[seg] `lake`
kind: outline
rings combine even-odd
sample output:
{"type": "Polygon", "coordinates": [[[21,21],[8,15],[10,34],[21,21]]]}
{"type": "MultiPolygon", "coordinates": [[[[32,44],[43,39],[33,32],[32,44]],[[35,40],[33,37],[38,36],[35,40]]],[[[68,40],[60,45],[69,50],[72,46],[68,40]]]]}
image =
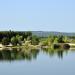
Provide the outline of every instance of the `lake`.
{"type": "Polygon", "coordinates": [[[75,75],[75,50],[58,50],[42,49],[32,50],[28,49],[30,50],[18,49],[14,49],[10,50],[6,49],[1,51],[0,52],[0,75],[75,75]]]}

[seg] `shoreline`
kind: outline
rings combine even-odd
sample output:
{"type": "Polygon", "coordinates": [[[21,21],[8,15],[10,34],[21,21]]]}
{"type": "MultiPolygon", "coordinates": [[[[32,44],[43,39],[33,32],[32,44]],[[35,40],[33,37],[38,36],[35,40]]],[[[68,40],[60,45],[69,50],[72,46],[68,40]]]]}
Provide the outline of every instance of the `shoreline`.
{"type": "MultiPolygon", "coordinates": [[[[31,45],[29,43],[28,45],[22,45],[22,46],[6,46],[6,45],[3,45],[2,47],[0,47],[0,50],[3,50],[3,49],[9,49],[10,48],[10,49],[14,49],[14,48],[25,48],[25,49],[39,49],[39,48],[51,48],[51,46],[31,45]]],[[[56,44],[56,45],[59,45],[59,47],[56,47],[56,49],[60,49],[61,47],[62,49],[70,49],[71,48],[71,49],[75,49],[75,44],[69,43],[69,44],[68,43],[62,43],[60,44],[60,43],[56,44]],[[67,47],[65,46],[67,44],[70,46],[70,48],[69,47],[68,48],[64,48],[64,46],[67,47]],[[70,45],[69,44],[70,44],[70,45]],[[73,45],[73,46],[72,46],[73,45]]],[[[52,45],[53,47],[52,48],[55,49],[53,48],[54,47],[54,45],[52,45]]]]}

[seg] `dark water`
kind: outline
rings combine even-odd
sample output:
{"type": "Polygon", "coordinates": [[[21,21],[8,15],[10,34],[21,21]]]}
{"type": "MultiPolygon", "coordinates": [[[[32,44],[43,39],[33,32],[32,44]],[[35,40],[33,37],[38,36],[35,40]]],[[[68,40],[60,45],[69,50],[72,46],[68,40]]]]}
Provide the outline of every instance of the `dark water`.
{"type": "Polygon", "coordinates": [[[75,51],[73,50],[56,50],[44,49],[30,50],[20,49],[16,49],[10,50],[6,49],[2,51],[0,51],[0,75],[75,75],[75,51]]]}

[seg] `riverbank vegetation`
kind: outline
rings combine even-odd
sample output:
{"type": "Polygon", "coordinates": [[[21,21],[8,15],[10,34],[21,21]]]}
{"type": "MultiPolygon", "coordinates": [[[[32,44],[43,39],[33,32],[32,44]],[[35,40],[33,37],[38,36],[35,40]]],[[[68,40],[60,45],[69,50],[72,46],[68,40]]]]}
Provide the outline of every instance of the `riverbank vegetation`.
{"type": "Polygon", "coordinates": [[[75,44],[75,36],[68,36],[58,35],[60,36],[53,35],[49,35],[49,37],[39,37],[35,35],[31,34],[33,33],[29,31],[23,32],[13,31],[9,30],[11,31],[6,31],[0,32],[0,48],[1,46],[6,47],[13,47],[22,46],[26,48],[36,48],[40,47],[45,48],[52,48],[50,49],[55,48],[70,48],[69,42],[70,43],[71,43],[75,44]]]}

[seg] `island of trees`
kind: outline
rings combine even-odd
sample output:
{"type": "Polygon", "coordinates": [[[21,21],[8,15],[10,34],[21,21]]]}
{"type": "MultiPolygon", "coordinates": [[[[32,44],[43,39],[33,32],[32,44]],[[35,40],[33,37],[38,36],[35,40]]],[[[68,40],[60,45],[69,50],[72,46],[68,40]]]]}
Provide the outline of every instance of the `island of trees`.
{"type": "Polygon", "coordinates": [[[38,47],[47,48],[52,48],[50,49],[57,48],[70,48],[70,46],[71,46],[75,47],[75,36],[70,36],[58,35],[60,36],[56,35],[50,35],[47,37],[40,37],[32,34],[32,32],[30,31],[20,32],[22,31],[18,32],[20,31],[13,31],[9,30],[11,31],[1,31],[0,34],[0,48],[4,47],[2,48],[6,47],[4,48],[9,47],[15,48],[18,47],[33,48],[40,48],[38,47]]]}

